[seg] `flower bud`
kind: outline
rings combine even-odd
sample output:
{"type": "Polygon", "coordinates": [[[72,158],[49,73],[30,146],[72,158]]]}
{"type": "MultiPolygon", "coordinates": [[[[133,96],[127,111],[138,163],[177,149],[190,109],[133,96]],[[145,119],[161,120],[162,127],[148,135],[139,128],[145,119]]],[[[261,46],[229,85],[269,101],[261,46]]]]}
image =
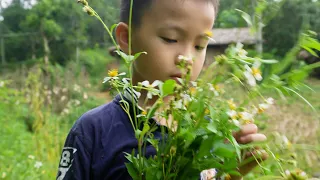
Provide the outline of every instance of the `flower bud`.
{"type": "Polygon", "coordinates": [[[173,145],[170,149],[170,155],[172,156],[176,154],[176,152],[177,148],[174,146],[173,145]]]}
{"type": "Polygon", "coordinates": [[[83,11],[87,13],[88,15],[93,16],[94,16],[94,13],[92,9],[88,6],[84,6],[83,9],[83,11]]]}
{"type": "Polygon", "coordinates": [[[88,2],[85,0],[77,0],[77,3],[80,3],[84,5],[84,6],[88,6],[88,2]]]}

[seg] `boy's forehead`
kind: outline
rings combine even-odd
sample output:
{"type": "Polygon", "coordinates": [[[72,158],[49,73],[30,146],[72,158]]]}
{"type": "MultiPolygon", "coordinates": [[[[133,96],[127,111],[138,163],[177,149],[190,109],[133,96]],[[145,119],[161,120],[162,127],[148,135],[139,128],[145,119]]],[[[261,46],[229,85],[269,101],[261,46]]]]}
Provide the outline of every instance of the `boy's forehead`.
{"type": "Polygon", "coordinates": [[[146,18],[152,21],[156,22],[160,25],[164,26],[166,25],[171,26],[179,22],[188,22],[201,20],[209,24],[213,25],[213,21],[215,17],[215,11],[213,6],[210,2],[210,0],[154,0],[151,6],[145,13],[143,19],[146,18]]]}

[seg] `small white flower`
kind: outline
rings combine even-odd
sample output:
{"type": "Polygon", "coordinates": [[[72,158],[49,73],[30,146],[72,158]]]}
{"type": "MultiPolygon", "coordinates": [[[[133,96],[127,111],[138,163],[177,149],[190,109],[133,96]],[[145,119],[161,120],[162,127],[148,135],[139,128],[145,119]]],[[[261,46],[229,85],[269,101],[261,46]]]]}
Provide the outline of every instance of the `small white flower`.
{"type": "Polygon", "coordinates": [[[197,87],[197,85],[198,83],[194,81],[190,81],[190,82],[193,87],[197,87]]]}
{"type": "Polygon", "coordinates": [[[174,102],[174,108],[179,109],[186,110],[186,107],[185,107],[182,99],[179,100],[174,102]]]}
{"type": "Polygon", "coordinates": [[[285,170],[285,172],[286,176],[290,176],[291,174],[292,173],[288,170],[285,170]]]}
{"type": "Polygon", "coordinates": [[[254,114],[253,114],[246,112],[241,112],[238,114],[240,118],[243,122],[243,124],[247,124],[255,122],[254,121],[254,114]]]}
{"type": "Polygon", "coordinates": [[[177,79],[179,84],[184,84],[184,79],[180,78],[175,78],[177,79]]]}
{"type": "Polygon", "coordinates": [[[235,110],[237,107],[233,100],[234,99],[231,99],[227,101],[228,103],[228,105],[231,110],[235,110]]]}
{"type": "Polygon", "coordinates": [[[138,119],[140,117],[146,117],[147,113],[144,109],[138,116],[137,114],[138,119]]]}
{"type": "Polygon", "coordinates": [[[119,76],[123,76],[127,74],[124,72],[123,72],[119,74],[117,69],[112,69],[114,70],[110,70],[108,73],[109,77],[105,77],[103,83],[105,83],[111,80],[115,80],[119,79],[119,76]]]}
{"type": "Polygon", "coordinates": [[[35,160],[35,156],[31,155],[28,155],[28,158],[33,160],[34,158],[35,160]]]}
{"type": "Polygon", "coordinates": [[[62,114],[69,114],[70,113],[69,109],[65,108],[65,110],[64,108],[62,114]]]}
{"type": "Polygon", "coordinates": [[[160,91],[157,89],[155,88],[161,84],[161,81],[157,80],[155,81],[151,84],[150,85],[149,81],[145,80],[147,81],[143,81],[141,84],[145,87],[146,87],[148,91],[147,96],[148,99],[152,99],[152,96],[155,95],[155,96],[159,94],[160,91]]]}
{"type": "Polygon", "coordinates": [[[34,166],[34,167],[38,169],[43,166],[42,162],[38,161],[37,160],[34,166]]]}
{"type": "Polygon", "coordinates": [[[307,175],[303,170],[300,174],[300,176],[305,177],[307,177],[307,175]]]}
{"type": "Polygon", "coordinates": [[[210,169],[206,170],[203,170],[200,175],[201,176],[201,180],[213,180],[217,179],[215,177],[217,173],[216,169],[210,169]]]}
{"type": "Polygon", "coordinates": [[[188,61],[186,62],[191,61],[192,61],[192,57],[188,57],[181,55],[180,56],[179,54],[178,59],[182,61],[188,61]]]}
{"type": "Polygon", "coordinates": [[[63,93],[67,92],[67,88],[63,88],[62,91],[63,93]]]}
{"type": "Polygon", "coordinates": [[[244,73],[245,78],[246,76],[247,82],[248,84],[253,87],[256,86],[256,80],[255,79],[250,72],[246,71],[244,73]]]}
{"type": "Polygon", "coordinates": [[[0,87],[4,87],[4,82],[2,81],[0,81],[0,87]]]}
{"type": "Polygon", "coordinates": [[[87,93],[84,93],[83,95],[83,99],[88,99],[88,97],[87,93]]]}
{"type": "Polygon", "coordinates": [[[66,96],[62,96],[60,100],[62,102],[68,98],[66,96]]]}
{"type": "Polygon", "coordinates": [[[266,100],[267,104],[272,105],[274,104],[274,99],[270,97],[271,98],[269,98],[266,100]]]}
{"type": "Polygon", "coordinates": [[[244,45],[242,43],[238,42],[236,45],[236,49],[235,47],[236,52],[239,52],[242,48],[243,50],[244,45]]]}
{"type": "Polygon", "coordinates": [[[243,49],[244,44],[243,46],[243,44],[238,42],[235,49],[236,54],[241,58],[246,58],[248,53],[247,51],[243,49]]]}
{"type": "Polygon", "coordinates": [[[50,90],[46,90],[45,93],[45,94],[50,95],[52,95],[52,92],[50,90]]]}
{"type": "Polygon", "coordinates": [[[241,58],[246,58],[248,53],[246,50],[242,49],[238,52],[238,56],[241,58]]]}
{"type": "Polygon", "coordinates": [[[74,101],[76,106],[80,105],[80,101],[78,100],[76,100],[74,101]]]}
{"type": "Polygon", "coordinates": [[[229,110],[228,112],[227,110],[227,115],[232,119],[237,119],[237,112],[233,110],[229,110]]]}
{"type": "Polygon", "coordinates": [[[213,92],[214,92],[215,97],[216,96],[219,96],[219,92],[218,91],[214,86],[213,84],[209,83],[208,82],[209,88],[209,90],[213,92]]]}
{"type": "Polygon", "coordinates": [[[263,79],[261,75],[261,73],[259,69],[259,68],[261,64],[259,61],[256,61],[251,68],[247,65],[245,65],[246,72],[245,70],[244,75],[245,76],[249,85],[254,87],[255,85],[256,87],[256,80],[259,81],[261,81],[263,79]]]}
{"type": "Polygon", "coordinates": [[[53,93],[57,95],[58,95],[58,94],[60,90],[58,87],[54,87],[53,89],[53,93]]]}
{"type": "Polygon", "coordinates": [[[268,109],[270,106],[270,104],[268,104],[262,103],[264,104],[259,104],[259,109],[264,110],[268,109]]]}
{"type": "Polygon", "coordinates": [[[182,99],[187,102],[191,102],[192,101],[192,97],[191,99],[190,95],[186,94],[182,93],[184,94],[181,94],[182,99]]]}
{"type": "Polygon", "coordinates": [[[235,125],[239,127],[240,127],[240,122],[238,120],[234,119],[232,120],[235,125]]]}
{"type": "Polygon", "coordinates": [[[6,176],[7,175],[6,172],[3,172],[1,176],[1,177],[3,180],[6,176]]]}
{"type": "Polygon", "coordinates": [[[282,138],[282,140],[285,146],[289,148],[289,146],[290,148],[292,144],[291,143],[285,135],[283,135],[282,138]]]}
{"type": "Polygon", "coordinates": [[[74,85],[74,91],[76,92],[80,92],[81,91],[81,87],[79,85],[75,84],[74,85]]]}

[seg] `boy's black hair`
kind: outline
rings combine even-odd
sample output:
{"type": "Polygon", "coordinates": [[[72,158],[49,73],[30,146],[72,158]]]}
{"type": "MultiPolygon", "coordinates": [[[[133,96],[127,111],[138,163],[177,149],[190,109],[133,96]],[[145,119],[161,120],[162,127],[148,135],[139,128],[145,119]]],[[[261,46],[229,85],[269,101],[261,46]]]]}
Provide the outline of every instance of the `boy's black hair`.
{"type": "MultiPolygon", "coordinates": [[[[133,0],[132,17],[132,21],[133,27],[137,27],[139,26],[141,22],[141,18],[143,15],[146,9],[150,7],[151,3],[155,0],[133,0]]],[[[130,8],[130,4],[131,0],[121,0],[120,21],[128,24],[129,20],[130,8]]],[[[217,14],[219,6],[219,1],[221,0],[207,0],[211,2],[214,7],[215,11],[216,15],[217,14]]]]}

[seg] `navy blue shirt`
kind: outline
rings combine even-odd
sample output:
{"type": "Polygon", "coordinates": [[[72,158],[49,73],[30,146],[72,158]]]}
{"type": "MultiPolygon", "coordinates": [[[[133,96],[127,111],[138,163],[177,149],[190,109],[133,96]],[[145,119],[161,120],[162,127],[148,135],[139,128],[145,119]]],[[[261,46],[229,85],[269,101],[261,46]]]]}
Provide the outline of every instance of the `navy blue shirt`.
{"type": "MultiPolygon", "coordinates": [[[[132,179],[128,173],[125,164],[127,161],[124,152],[130,153],[131,155],[133,149],[137,149],[138,145],[130,120],[120,105],[120,96],[118,95],[113,101],[109,103],[96,108],[89,111],[80,117],[73,126],[68,135],[64,146],[59,164],[59,171],[57,175],[57,180],[84,179],[95,179],[100,180],[104,179],[119,180],[123,180],[132,179]]],[[[147,145],[146,150],[146,156],[152,156],[156,154],[156,150],[151,145],[147,145]]],[[[161,138],[161,130],[154,132],[155,138],[161,138]]]]}

